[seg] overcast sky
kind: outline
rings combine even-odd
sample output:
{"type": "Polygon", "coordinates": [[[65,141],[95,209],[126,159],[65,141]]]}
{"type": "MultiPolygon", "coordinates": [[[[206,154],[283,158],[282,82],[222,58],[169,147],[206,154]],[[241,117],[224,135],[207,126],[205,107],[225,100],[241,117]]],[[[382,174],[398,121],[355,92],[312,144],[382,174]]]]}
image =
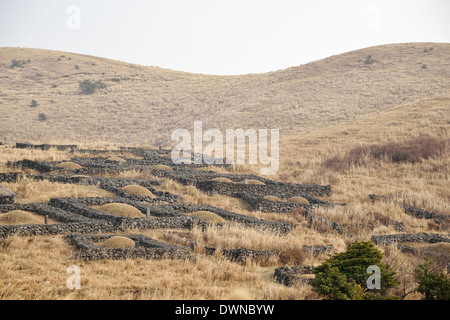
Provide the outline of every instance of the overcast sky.
{"type": "Polygon", "coordinates": [[[126,0],[0,0],[0,47],[21,47],[49,49],[94,55],[138,64],[206,74],[235,74],[258,73],[277,70],[306,63],[333,55],[374,45],[404,42],[450,42],[450,0],[340,0],[305,1],[275,0],[126,0]]]}

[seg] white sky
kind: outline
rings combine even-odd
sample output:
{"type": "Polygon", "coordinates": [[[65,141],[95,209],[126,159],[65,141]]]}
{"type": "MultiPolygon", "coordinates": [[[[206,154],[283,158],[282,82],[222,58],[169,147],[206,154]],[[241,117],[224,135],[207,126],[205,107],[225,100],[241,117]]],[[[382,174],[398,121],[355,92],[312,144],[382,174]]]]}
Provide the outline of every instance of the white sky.
{"type": "Polygon", "coordinates": [[[127,0],[0,0],[0,47],[21,47],[49,49],[87,54],[140,64],[206,74],[237,74],[256,73],[279,70],[353,50],[381,44],[405,42],[450,42],[450,0],[334,0],[310,1],[270,0],[127,0]],[[79,15],[67,9],[72,5],[79,7],[79,15]]]}

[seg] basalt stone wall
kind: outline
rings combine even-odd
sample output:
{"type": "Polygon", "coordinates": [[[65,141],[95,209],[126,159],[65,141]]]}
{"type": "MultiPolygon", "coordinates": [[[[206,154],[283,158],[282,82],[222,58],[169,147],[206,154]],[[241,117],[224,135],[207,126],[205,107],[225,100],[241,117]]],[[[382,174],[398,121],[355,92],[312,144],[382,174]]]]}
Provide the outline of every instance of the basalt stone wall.
{"type": "Polygon", "coordinates": [[[50,172],[57,169],[54,165],[46,161],[35,161],[26,159],[14,162],[8,162],[7,165],[11,167],[18,168],[26,168],[36,170],[42,173],[45,173],[50,172]]]}
{"type": "MultiPolygon", "coordinates": [[[[228,249],[224,248],[226,249],[222,249],[222,254],[233,262],[242,263],[246,263],[247,259],[251,259],[262,262],[267,260],[272,256],[278,253],[276,250],[257,250],[242,248],[232,249],[228,249]]],[[[205,249],[205,253],[212,255],[217,251],[216,247],[207,246],[205,249]]]]}
{"type": "MultiPolygon", "coordinates": [[[[183,228],[191,229],[194,225],[196,221],[194,218],[180,214],[171,216],[143,218],[134,218],[117,216],[98,210],[88,207],[91,205],[101,205],[114,202],[125,203],[134,206],[143,213],[146,214],[147,206],[125,198],[117,197],[102,198],[98,197],[92,198],[81,198],[77,199],[65,198],[52,198],[49,203],[49,204],[88,218],[105,221],[113,224],[116,231],[124,231],[128,229],[144,229],[167,228],[183,228]]],[[[152,211],[152,216],[156,215],[154,211],[152,211]]]]}
{"type": "Polygon", "coordinates": [[[406,242],[416,242],[433,243],[446,242],[450,243],[449,235],[445,236],[439,234],[425,233],[418,234],[402,234],[380,235],[372,235],[371,240],[377,244],[384,245],[389,245],[393,243],[406,242]]]}
{"type": "Polygon", "coordinates": [[[25,143],[16,143],[16,148],[23,149],[29,148],[31,149],[48,150],[51,148],[55,148],[55,149],[64,151],[65,150],[74,150],[78,148],[78,146],[76,145],[59,145],[45,144],[37,145],[25,143]]]}
{"type": "Polygon", "coordinates": [[[13,195],[6,195],[0,194],[0,204],[14,204],[16,200],[16,197],[13,195]]]}
{"type": "Polygon", "coordinates": [[[115,186],[115,185],[108,182],[107,183],[103,183],[99,186],[103,189],[114,193],[120,197],[128,198],[128,199],[136,201],[144,201],[150,203],[159,203],[161,202],[174,203],[182,200],[178,195],[172,194],[168,192],[157,191],[151,187],[147,187],[157,198],[152,198],[147,196],[135,195],[130,194],[125,191],[120,187],[115,186]]]}
{"type": "Polygon", "coordinates": [[[61,223],[84,222],[91,222],[96,221],[86,217],[72,213],[50,205],[46,203],[29,203],[25,204],[1,205],[0,208],[0,212],[7,212],[15,210],[19,210],[32,212],[38,214],[42,216],[46,216],[61,223]]]}
{"type": "Polygon", "coordinates": [[[218,208],[210,205],[202,204],[176,204],[172,205],[174,209],[182,213],[200,211],[209,211],[214,213],[229,221],[242,223],[246,226],[259,229],[268,230],[282,234],[287,234],[291,232],[295,226],[290,223],[284,222],[276,222],[259,219],[250,216],[239,214],[218,208]]]}
{"type": "MultiPolygon", "coordinates": [[[[113,216],[100,211],[88,207],[91,206],[97,206],[109,203],[124,203],[133,206],[146,215],[148,208],[150,211],[150,215],[158,217],[173,217],[182,220],[188,218],[185,228],[191,228],[198,219],[186,215],[183,213],[190,213],[198,211],[209,211],[214,213],[231,222],[238,222],[250,227],[273,231],[282,234],[286,234],[292,231],[294,227],[291,223],[268,221],[245,215],[239,214],[209,205],[203,204],[184,204],[180,203],[168,204],[158,204],[158,205],[143,203],[120,197],[92,197],[90,198],[80,198],[76,199],[56,198],[50,200],[50,204],[60,207],[71,212],[75,211],[81,214],[92,218],[101,219],[112,219],[114,223],[123,223],[122,220],[133,219],[135,225],[136,219],[140,222],[142,218],[127,218],[113,216]]],[[[144,220],[150,220],[152,219],[142,219],[144,220]]]]}
{"type": "Polygon", "coordinates": [[[243,193],[241,194],[236,194],[234,195],[241,198],[244,200],[255,210],[263,212],[271,212],[284,213],[289,212],[297,208],[303,208],[307,211],[311,211],[320,206],[327,206],[332,207],[337,205],[342,206],[347,204],[343,203],[333,203],[329,202],[306,195],[301,195],[310,202],[309,204],[297,203],[292,203],[285,201],[273,201],[260,196],[256,196],[243,193]]]}
{"type": "Polygon", "coordinates": [[[173,180],[177,181],[185,185],[194,185],[200,181],[210,180],[216,178],[227,178],[235,182],[241,182],[246,179],[250,179],[259,180],[265,183],[271,183],[274,181],[267,179],[251,174],[228,174],[218,173],[214,171],[208,170],[194,170],[187,168],[179,167],[178,170],[172,171],[166,171],[156,172],[156,175],[163,177],[169,178],[173,180]]]}
{"type": "Polygon", "coordinates": [[[424,210],[423,209],[401,203],[394,202],[394,197],[392,196],[377,195],[373,194],[369,194],[369,198],[373,201],[381,200],[387,202],[393,202],[397,204],[403,208],[406,213],[413,216],[417,218],[426,219],[432,219],[438,224],[442,222],[442,220],[447,220],[450,216],[447,214],[440,214],[424,210]]]}
{"type": "Polygon", "coordinates": [[[133,179],[120,178],[98,177],[74,177],[70,175],[33,175],[29,177],[39,180],[46,180],[54,182],[87,185],[98,185],[103,189],[114,193],[121,197],[136,201],[142,201],[154,203],[164,202],[173,203],[181,200],[180,196],[167,192],[157,191],[151,186],[160,184],[161,183],[155,180],[133,179]],[[128,185],[137,185],[142,186],[150,190],[157,198],[154,198],[136,195],[131,195],[121,189],[128,185]]]}
{"type": "Polygon", "coordinates": [[[131,239],[134,241],[139,243],[139,247],[131,248],[121,248],[101,247],[94,244],[97,242],[102,242],[115,235],[94,235],[90,236],[74,234],[71,234],[67,236],[72,244],[76,245],[79,250],[78,253],[78,257],[84,260],[103,259],[110,259],[117,260],[143,258],[144,259],[174,259],[191,258],[189,248],[165,244],[144,236],[142,235],[121,235],[131,239]]]}
{"type": "Polygon", "coordinates": [[[139,185],[148,188],[155,185],[160,185],[160,182],[155,180],[135,179],[108,177],[88,176],[90,177],[78,177],[71,175],[46,175],[42,174],[40,175],[31,175],[28,177],[40,180],[48,180],[53,182],[57,182],[73,184],[92,185],[100,185],[104,183],[108,183],[114,186],[119,187],[123,187],[127,185],[139,185]]]}
{"type": "MultiPolygon", "coordinates": [[[[181,216],[181,214],[177,212],[171,206],[165,205],[155,205],[148,203],[144,203],[122,197],[89,197],[85,198],[79,198],[75,199],[65,198],[53,198],[49,201],[51,205],[72,210],[76,210],[81,214],[91,217],[95,217],[95,219],[109,219],[110,214],[89,207],[94,206],[100,206],[112,203],[120,203],[127,204],[134,207],[146,215],[148,207],[150,210],[151,216],[156,217],[170,217],[181,216]],[[105,213],[107,217],[103,216],[105,213]]],[[[115,222],[122,217],[112,216],[115,222]]]]}
{"type": "Polygon", "coordinates": [[[303,244],[302,251],[313,254],[313,256],[318,256],[322,254],[331,253],[334,247],[332,246],[334,245],[315,246],[312,246],[304,245],[303,244]]]}
{"type": "Polygon", "coordinates": [[[14,225],[0,226],[0,238],[6,238],[12,236],[25,236],[52,235],[63,234],[71,232],[84,233],[93,233],[112,232],[116,230],[112,225],[99,221],[100,222],[78,223],[50,224],[46,225],[45,224],[33,225],[14,225]]]}
{"type": "Polygon", "coordinates": [[[310,225],[314,222],[315,223],[319,223],[326,227],[327,227],[340,233],[343,233],[343,225],[337,222],[329,221],[323,217],[319,217],[314,213],[314,209],[319,205],[323,206],[344,205],[342,204],[334,204],[330,203],[322,204],[292,204],[288,202],[278,201],[273,201],[265,199],[258,197],[251,196],[243,194],[244,195],[240,195],[242,199],[249,203],[255,210],[259,210],[262,212],[274,212],[283,214],[289,212],[294,212],[295,209],[302,208],[306,210],[302,213],[306,219],[307,218],[310,225]]]}
{"type": "Polygon", "coordinates": [[[9,172],[5,173],[0,173],[0,182],[13,183],[14,183],[24,178],[24,176],[22,172],[9,172]]]}
{"type": "Polygon", "coordinates": [[[212,191],[221,194],[232,196],[237,196],[241,194],[247,194],[262,197],[269,195],[277,196],[282,199],[287,199],[296,196],[310,197],[312,202],[320,203],[325,202],[311,196],[326,196],[331,194],[331,186],[311,185],[305,185],[285,183],[272,183],[263,185],[238,183],[230,183],[208,180],[210,181],[200,181],[196,184],[199,189],[208,192],[212,191]]]}
{"type": "Polygon", "coordinates": [[[443,220],[449,219],[449,215],[440,214],[428,211],[426,211],[422,209],[402,204],[401,205],[404,209],[405,213],[414,216],[418,218],[429,219],[433,219],[436,223],[440,223],[443,220]]]}
{"type": "Polygon", "coordinates": [[[312,208],[312,205],[305,204],[299,203],[292,203],[281,201],[273,201],[259,197],[254,196],[245,194],[238,195],[249,204],[254,210],[264,212],[269,212],[284,213],[289,212],[296,208],[302,207],[307,211],[312,208]]]}
{"type": "Polygon", "coordinates": [[[275,269],[274,276],[277,281],[282,284],[288,286],[292,286],[298,283],[303,283],[310,284],[313,282],[313,278],[307,278],[301,275],[312,274],[314,273],[314,266],[295,266],[289,267],[285,266],[281,267],[275,269]]]}
{"type": "Polygon", "coordinates": [[[445,252],[438,252],[424,248],[417,248],[403,244],[397,244],[397,248],[403,253],[414,254],[412,255],[419,256],[426,256],[433,259],[435,263],[437,263],[440,267],[449,269],[450,271],[450,254],[449,254],[445,252]]]}
{"type": "Polygon", "coordinates": [[[46,216],[61,223],[57,224],[41,224],[19,225],[12,225],[0,226],[0,238],[4,238],[15,235],[20,236],[54,235],[58,234],[62,234],[70,232],[85,233],[94,233],[111,232],[115,231],[114,225],[105,221],[95,220],[66,211],[60,209],[49,205],[45,203],[32,203],[28,204],[0,205],[0,212],[7,212],[15,210],[20,210],[32,212],[44,216],[46,216]]]}

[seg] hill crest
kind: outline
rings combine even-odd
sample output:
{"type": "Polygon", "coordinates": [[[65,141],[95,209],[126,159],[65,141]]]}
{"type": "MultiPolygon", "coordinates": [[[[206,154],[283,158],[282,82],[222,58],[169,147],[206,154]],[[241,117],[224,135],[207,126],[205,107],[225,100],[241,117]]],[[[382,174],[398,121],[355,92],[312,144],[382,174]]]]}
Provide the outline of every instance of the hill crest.
{"type": "Polygon", "coordinates": [[[21,142],[42,143],[78,143],[109,142],[128,145],[151,144],[164,146],[170,143],[171,132],[178,128],[192,129],[194,120],[201,120],[206,128],[217,128],[221,130],[228,128],[278,128],[283,138],[311,130],[348,122],[419,100],[447,94],[450,75],[450,44],[434,43],[407,43],[378,46],[357,50],[283,70],[266,73],[231,76],[204,75],[143,66],[91,56],[49,50],[14,48],[0,48],[1,87],[0,100],[0,141],[7,143],[21,142]],[[79,82],[84,80],[103,81],[108,87],[88,96],[80,93],[79,82]],[[28,61],[22,67],[10,68],[13,59],[28,61]],[[373,63],[364,63],[368,55],[372,56],[373,63]],[[49,119],[43,121],[38,118],[41,112],[49,119]],[[36,101],[37,107],[30,107],[32,99],[36,101]]]}

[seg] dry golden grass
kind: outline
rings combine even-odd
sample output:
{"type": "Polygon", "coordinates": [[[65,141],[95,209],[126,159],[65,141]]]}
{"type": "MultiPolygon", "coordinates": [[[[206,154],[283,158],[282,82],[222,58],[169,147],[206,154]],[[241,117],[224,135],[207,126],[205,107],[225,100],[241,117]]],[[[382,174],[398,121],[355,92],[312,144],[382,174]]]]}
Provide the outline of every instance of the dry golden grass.
{"type": "Polygon", "coordinates": [[[152,170],[159,170],[168,171],[172,171],[174,170],[170,167],[166,165],[160,164],[152,166],[149,168],[152,170]]]}
{"type": "Polygon", "coordinates": [[[86,186],[70,184],[66,184],[54,182],[50,182],[45,180],[33,180],[29,179],[25,181],[17,183],[4,183],[2,184],[17,194],[17,202],[21,203],[38,202],[45,202],[50,200],[50,198],[61,197],[70,197],[77,198],[81,197],[112,196],[115,194],[102,189],[97,186],[86,186]]]}
{"type": "Polygon", "coordinates": [[[270,195],[268,195],[264,197],[264,199],[272,201],[283,201],[283,200],[276,196],[270,195]]]}
{"type": "Polygon", "coordinates": [[[129,238],[128,237],[118,236],[113,236],[102,242],[98,242],[94,244],[101,247],[124,248],[134,248],[135,246],[135,242],[129,238]]]}
{"type": "Polygon", "coordinates": [[[72,184],[66,184],[54,182],[50,182],[45,180],[41,181],[28,179],[24,181],[13,183],[3,183],[1,184],[17,194],[17,203],[46,202],[52,198],[63,197],[70,197],[74,198],[87,197],[107,197],[114,196],[114,193],[104,190],[97,186],[87,186],[72,184]]]}
{"type": "Polygon", "coordinates": [[[118,156],[111,156],[106,159],[109,161],[116,162],[121,163],[121,164],[126,162],[126,160],[118,156]]]}
{"type": "Polygon", "coordinates": [[[208,211],[195,211],[197,212],[185,213],[186,215],[198,217],[210,223],[222,223],[227,222],[225,219],[212,212],[208,211]]]}
{"type": "Polygon", "coordinates": [[[407,243],[407,245],[413,247],[432,252],[441,254],[450,255],[450,243],[436,243],[432,244],[422,243],[407,243]]]}
{"type": "Polygon", "coordinates": [[[129,185],[122,188],[122,190],[126,191],[128,194],[133,195],[144,196],[152,198],[154,198],[156,197],[151,191],[144,187],[136,185],[129,185]]]}
{"type": "Polygon", "coordinates": [[[85,175],[72,175],[71,178],[89,178],[89,176],[85,175]]]}
{"type": "Polygon", "coordinates": [[[226,297],[226,300],[252,300],[252,297],[248,291],[248,290],[242,288],[238,288],[231,292],[229,296],[226,297]]]}
{"type": "Polygon", "coordinates": [[[230,183],[235,183],[230,179],[222,177],[217,177],[219,178],[215,178],[210,181],[214,181],[219,182],[230,183]]]}
{"type": "Polygon", "coordinates": [[[249,179],[245,180],[237,183],[244,184],[250,184],[261,185],[265,185],[265,183],[259,180],[253,179],[249,179]]]}
{"type": "Polygon", "coordinates": [[[45,219],[29,212],[18,210],[14,210],[6,213],[0,213],[0,225],[14,225],[35,224],[43,224],[45,219]]]}
{"type": "Polygon", "coordinates": [[[127,204],[119,203],[111,203],[100,206],[93,206],[93,208],[115,215],[125,217],[130,217],[139,218],[144,217],[146,216],[139,211],[139,210],[132,206],[127,204]]]}
{"type": "MultiPolygon", "coordinates": [[[[417,43],[375,47],[351,52],[305,65],[267,74],[230,77],[204,76],[138,66],[92,57],[70,54],[72,60],[55,62],[60,53],[16,48],[1,49],[0,64],[6,71],[1,79],[0,110],[9,110],[0,114],[0,135],[10,142],[21,140],[44,143],[70,143],[115,150],[122,144],[150,143],[158,145],[170,141],[170,132],[177,128],[191,129],[193,120],[202,120],[204,128],[279,128],[281,133],[280,150],[280,171],[273,178],[280,181],[309,184],[332,184],[332,194],[323,200],[348,203],[344,206],[316,209],[316,215],[342,224],[344,231],[342,235],[315,221],[311,227],[300,212],[283,214],[256,212],[241,199],[215,194],[211,196],[195,188],[152,176],[151,170],[126,172],[107,176],[153,179],[163,183],[156,190],[179,194],[186,203],[210,204],[228,210],[262,219],[295,223],[293,232],[285,236],[235,225],[225,228],[182,230],[130,230],[167,243],[186,245],[191,241],[197,244],[193,253],[198,260],[171,260],[151,261],[141,260],[80,262],[72,259],[76,251],[61,236],[10,238],[0,241],[0,299],[228,299],[235,290],[245,287],[252,299],[318,299],[309,286],[301,285],[289,288],[273,281],[273,271],[276,266],[294,264],[319,265],[327,256],[316,257],[301,250],[303,245],[334,245],[334,252],[342,252],[351,241],[370,239],[371,235],[399,233],[393,224],[398,221],[404,222],[404,233],[432,232],[448,234],[448,230],[429,220],[418,219],[406,214],[396,202],[404,202],[431,211],[449,214],[450,156],[448,151],[441,156],[416,163],[395,163],[386,159],[366,159],[364,165],[352,165],[342,170],[324,167],[323,162],[335,156],[342,156],[354,148],[380,143],[400,143],[424,134],[440,139],[450,139],[448,80],[450,76],[449,44],[423,44],[417,43]],[[221,255],[205,256],[202,248],[207,245],[225,248],[277,249],[281,253],[262,264],[250,260],[244,265],[234,264],[221,255]],[[109,88],[89,96],[78,94],[78,81],[85,79],[87,75],[73,71],[73,64],[79,64],[83,72],[94,72],[95,80],[103,78],[109,88]],[[82,265],[82,290],[70,291],[66,288],[67,266],[82,265]],[[23,69],[8,69],[11,59],[28,59],[33,61],[23,69]],[[390,195],[394,201],[370,202],[369,194],[390,195]],[[114,84],[105,80],[118,74],[131,78],[114,84]],[[381,62],[368,66],[361,61],[369,54],[381,62]],[[36,112],[45,112],[50,120],[38,122],[36,112]],[[36,110],[27,106],[35,98],[39,104],[36,110]],[[57,140],[49,139],[55,130],[62,133],[57,140]],[[425,54],[422,47],[434,47],[432,54],[425,54]],[[37,80],[34,75],[38,72],[45,75],[37,80]],[[429,67],[425,70],[419,68],[424,62],[429,67]]],[[[50,197],[104,196],[111,194],[97,187],[70,185],[30,180],[3,184],[19,195],[18,202],[48,201],[50,197]]],[[[418,257],[402,253],[394,246],[378,247],[385,252],[384,262],[390,264],[402,283],[395,293],[407,299],[420,299],[415,292],[414,269],[422,260],[418,257]]],[[[6,162],[24,159],[68,162],[73,156],[93,156],[61,151],[21,150],[0,146],[0,172],[17,171],[6,166],[6,162]]],[[[230,168],[203,168],[221,173],[259,173],[258,165],[235,165],[230,168]]],[[[421,245],[437,252],[448,252],[448,245],[421,245]]],[[[133,157],[129,154],[111,153],[106,156],[133,157]]]]}
{"type": "Polygon", "coordinates": [[[221,257],[198,255],[196,263],[190,260],[145,260],[141,259],[120,261],[106,260],[102,261],[82,262],[73,259],[74,249],[60,236],[44,236],[21,238],[15,236],[1,242],[0,249],[0,299],[6,300],[11,299],[94,299],[144,300],[153,299],[224,299],[244,284],[253,299],[316,299],[317,295],[313,293],[309,287],[302,286],[286,287],[272,280],[273,267],[263,267],[253,264],[241,266],[221,257]],[[72,265],[81,267],[81,290],[70,290],[65,286],[68,278],[67,268],[72,265]]]}
{"type": "MultiPolygon", "coordinates": [[[[69,152],[64,151],[60,151],[52,148],[49,150],[45,151],[33,149],[16,149],[9,146],[0,146],[0,172],[12,172],[18,170],[15,168],[9,167],[5,164],[9,161],[17,161],[21,160],[26,159],[37,161],[61,161],[68,160],[72,157],[69,152]]],[[[24,172],[32,172],[32,170],[28,169],[24,172]]]]}

